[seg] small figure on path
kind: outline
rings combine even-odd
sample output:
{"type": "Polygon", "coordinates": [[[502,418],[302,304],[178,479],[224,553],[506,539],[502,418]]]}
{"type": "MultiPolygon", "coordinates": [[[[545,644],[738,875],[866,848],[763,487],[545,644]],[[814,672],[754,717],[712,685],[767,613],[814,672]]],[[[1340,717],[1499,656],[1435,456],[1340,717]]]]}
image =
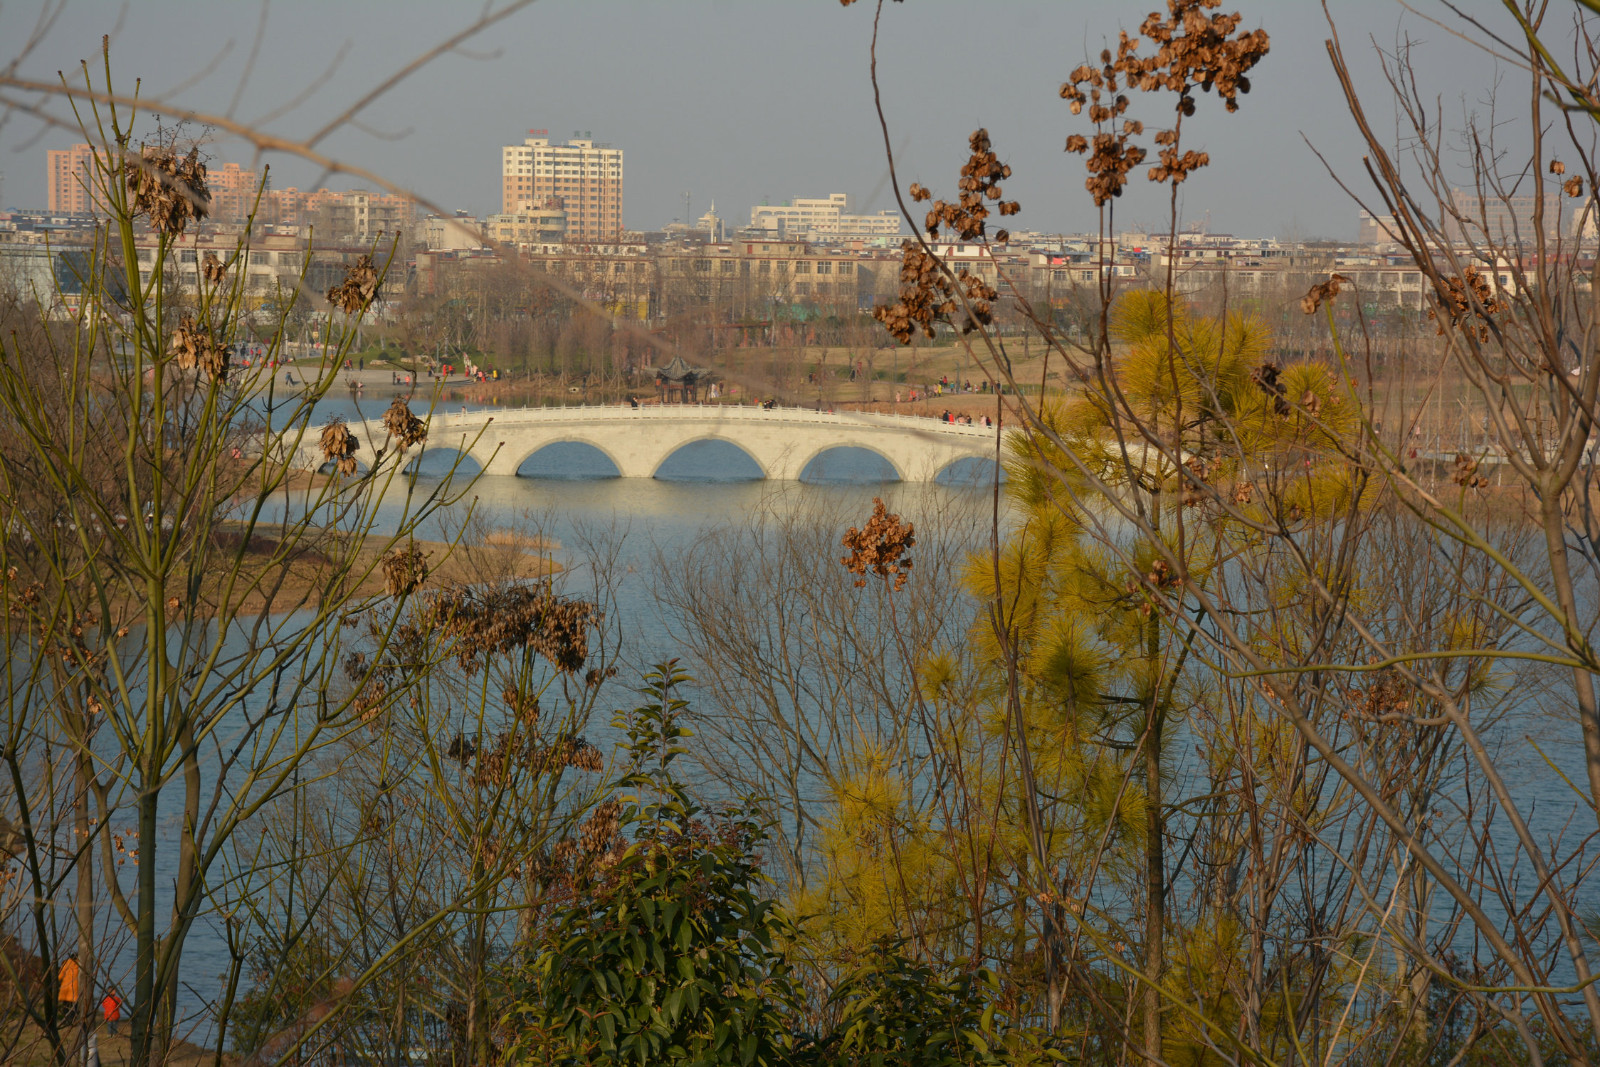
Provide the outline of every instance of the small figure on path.
{"type": "Polygon", "coordinates": [[[100,1003],[104,1021],[111,1036],[117,1036],[118,1027],[122,1014],[122,1000],[114,989],[109,989],[100,1003]]]}
{"type": "Polygon", "coordinates": [[[72,957],[64,961],[59,969],[58,1004],[63,1022],[70,1020],[78,1003],[79,993],[80,969],[76,958],[72,957]]]}

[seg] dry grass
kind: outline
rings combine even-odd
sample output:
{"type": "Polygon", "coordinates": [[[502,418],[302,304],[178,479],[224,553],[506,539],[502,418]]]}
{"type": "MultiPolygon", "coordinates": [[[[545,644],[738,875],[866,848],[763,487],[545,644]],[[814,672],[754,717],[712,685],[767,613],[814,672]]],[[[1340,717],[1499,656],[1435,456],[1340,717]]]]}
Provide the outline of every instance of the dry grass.
{"type": "MultiPolygon", "coordinates": [[[[51,1050],[41,1031],[30,1024],[22,1032],[19,1039],[5,1059],[6,1067],[54,1067],[51,1050]]],[[[130,1022],[125,1018],[119,1026],[120,1035],[112,1037],[103,1024],[96,1029],[96,1037],[100,1061],[103,1067],[119,1067],[130,1062],[130,1022]]],[[[213,1067],[218,1060],[217,1051],[180,1041],[175,1042],[168,1056],[158,1067],[213,1067]]],[[[224,1067],[233,1067],[241,1062],[240,1057],[225,1052],[220,1059],[224,1067]]],[[[82,1063],[81,1051],[75,1060],[69,1047],[69,1063],[82,1063]]]]}
{"type": "MultiPolygon", "coordinates": [[[[240,550],[240,534],[219,533],[217,546],[231,552],[218,560],[219,564],[238,558],[237,577],[230,600],[241,615],[276,614],[312,608],[326,595],[364,598],[384,593],[385,578],[381,563],[389,541],[376,536],[358,545],[342,533],[329,531],[308,535],[286,550],[267,528],[258,527],[239,557],[231,555],[240,550]]],[[[429,566],[428,585],[472,584],[496,580],[547,577],[561,568],[547,555],[560,546],[544,539],[500,531],[478,543],[414,542],[429,566]]],[[[219,566],[218,578],[204,591],[200,614],[213,614],[226,591],[227,568],[219,566]]]]}
{"type": "Polygon", "coordinates": [[[546,554],[560,549],[560,543],[555,539],[512,530],[496,529],[483,536],[481,540],[484,545],[513,549],[523,553],[533,553],[546,554]]]}

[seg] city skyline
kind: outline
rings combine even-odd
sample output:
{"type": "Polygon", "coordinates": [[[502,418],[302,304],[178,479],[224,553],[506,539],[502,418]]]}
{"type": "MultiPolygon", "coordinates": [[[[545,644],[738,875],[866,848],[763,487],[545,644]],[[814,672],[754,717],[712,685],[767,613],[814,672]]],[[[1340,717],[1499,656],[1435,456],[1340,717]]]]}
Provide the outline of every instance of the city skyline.
{"type": "MultiPolygon", "coordinates": [[[[470,55],[445,55],[361,112],[362,131],[344,131],[321,146],[336,158],[368,167],[443,208],[487,215],[502,201],[499,153],[531,128],[592,130],[632,154],[623,226],[654,229],[683,216],[684,193],[690,193],[690,222],[714,199],[736,220],[752,205],[844,190],[864,213],[893,208],[867,71],[872,16],[868,5],[819,12],[707,3],[660,9],[630,5],[629,17],[611,20],[575,5],[535,5],[463,47],[470,55]],[[590,41],[595,54],[559,42],[590,41]]],[[[1060,151],[1063,139],[1079,128],[1056,93],[1060,80],[1118,26],[1135,27],[1149,3],[1097,7],[1013,5],[985,21],[1007,48],[991,57],[962,58],[945,35],[960,8],[938,3],[886,7],[878,55],[884,103],[901,180],[950,190],[969,130],[984,124],[1016,174],[1007,191],[1024,205],[1019,226],[1048,232],[1094,229],[1080,160],[1060,151]]],[[[306,103],[267,127],[282,136],[304,136],[394,69],[465,24],[455,10],[405,4],[381,19],[373,6],[354,3],[327,12],[294,2],[271,8],[251,77],[243,79],[260,11],[226,8],[197,26],[179,8],[152,3],[117,30],[113,67],[126,79],[146,75],[146,97],[165,92],[152,73],[193,81],[174,97],[182,105],[235,115],[247,122],[292,100],[347,48],[349,52],[306,103]]],[[[1214,164],[1183,189],[1184,218],[1219,231],[1308,236],[1353,236],[1356,207],[1323,170],[1307,139],[1343,174],[1359,177],[1359,155],[1320,42],[1329,32],[1314,2],[1297,0],[1244,12],[1272,34],[1272,49],[1238,115],[1228,116],[1209,98],[1189,127],[1214,164]]],[[[1346,37],[1392,43],[1402,26],[1418,37],[1418,74],[1451,114],[1486,113],[1485,91],[1498,73],[1494,63],[1390,0],[1350,0],[1337,10],[1346,37]]],[[[13,111],[0,129],[1,202],[8,207],[44,207],[36,153],[82,140],[13,111]]],[[[24,64],[24,72],[43,81],[97,50],[104,20],[97,11],[69,8],[24,64]]],[[[319,170],[289,157],[269,157],[275,186],[316,187],[319,170]]],[[[1118,204],[1118,219],[1129,224],[1164,213],[1158,197],[1138,187],[1118,204]]],[[[218,160],[254,167],[248,148],[223,140],[211,149],[218,160]]],[[[0,15],[0,32],[23,32],[25,16],[10,9],[0,15]]],[[[1359,49],[1372,74],[1370,47],[1359,49]]]]}

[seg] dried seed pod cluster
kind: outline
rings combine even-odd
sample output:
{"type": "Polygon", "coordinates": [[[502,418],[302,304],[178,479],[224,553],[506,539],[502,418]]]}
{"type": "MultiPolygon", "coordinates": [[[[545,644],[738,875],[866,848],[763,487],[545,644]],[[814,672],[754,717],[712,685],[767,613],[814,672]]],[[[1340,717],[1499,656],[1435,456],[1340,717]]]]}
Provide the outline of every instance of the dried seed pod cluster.
{"type": "Polygon", "coordinates": [[[1074,70],[1060,90],[1061,98],[1068,100],[1073,115],[1081,114],[1086,106],[1097,131],[1092,141],[1080,134],[1069,135],[1065,147],[1069,153],[1089,155],[1085,166],[1090,173],[1084,184],[1098,207],[1121,195],[1132,169],[1146,158],[1146,150],[1131,141],[1144,132],[1142,123],[1134,119],[1123,119],[1119,127],[1114,120],[1122,119],[1130,105],[1127,96],[1119,92],[1121,72],[1138,43],[1123,32],[1115,60],[1109,50],[1102,50],[1099,68],[1085,64],[1074,70]]]}
{"type": "Polygon", "coordinates": [[[581,827],[578,839],[578,846],[586,855],[597,855],[612,847],[620,824],[621,806],[615,799],[608,799],[597,806],[581,827]]]}
{"type": "MultiPolygon", "coordinates": [[[[955,203],[934,199],[925,219],[925,229],[930,239],[938,238],[941,225],[963,240],[976,240],[983,237],[989,211],[984,199],[999,201],[1002,193],[999,182],[1011,176],[1010,166],[1000,163],[993,150],[986,129],[980,128],[969,136],[970,159],[961,168],[958,184],[959,196],[955,203]]],[[[932,200],[932,192],[914,182],[908,190],[914,201],[932,200]]],[[[1014,215],[1021,209],[1016,201],[1001,201],[996,207],[1002,216],[1014,215]]]]}
{"type": "Polygon", "coordinates": [[[1125,588],[1128,594],[1139,599],[1138,610],[1142,616],[1148,617],[1154,609],[1154,604],[1148,590],[1153,589],[1161,593],[1172,590],[1182,585],[1182,579],[1165,559],[1156,559],[1152,563],[1148,571],[1126,581],[1125,588]]]}
{"type": "MultiPolygon", "coordinates": [[[[1509,309],[1509,305],[1497,296],[1489,282],[1477,268],[1468,266],[1460,278],[1443,278],[1446,291],[1445,301],[1449,325],[1458,326],[1470,318],[1476,318],[1476,324],[1468,326],[1468,333],[1475,333],[1481,344],[1489,339],[1491,316],[1502,313],[1509,309]]],[[[1446,323],[1438,313],[1439,308],[1430,308],[1427,316],[1437,322],[1436,334],[1443,335],[1446,331],[1446,323]]]]}
{"type": "Polygon", "coordinates": [[[350,314],[355,314],[366,308],[376,297],[379,289],[379,274],[370,255],[364,254],[347,269],[345,280],[328,291],[327,298],[332,305],[350,314]]]}
{"type": "Polygon", "coordinates": [[[587,658],[589,630],[603,622],[603,614],[594,603],[559,596],[546,584],[515,583],[488,590],[455,589],[432,600],[424,617],[428,627],[453,639],[458,664],[465,670],[475,670],[486,657],[529,648],[563,672],[580,670],[587,658]]]}
{"type": "Polygon", "coordinates": [[[900,298],[894,305],[875,305],[873,314],[900,343],[907,344],[919,329],[930,339],[935,336],[934,323],[941,320],[947,321],[957,310],[953,287],[935,256],[926,252],[914,240],[906,240],[902,246],[903,251],[900,272],[900,298]]]}
{"type": "Polygon", "coordinates": [[[903,589],[914,561],[905,553],[915,545],[914,526],[909,523],[902,523],[899,516],[888,512],[881,498],[874,498],[873,514],[862,529],[851,527],[841,541],[851,553],[840,560],[849,572],[858,576],[856,587],[865,587],[868,572],[887,579],[892,578],[895,591],[903,589]]]}
{"type": "MultiPolygon", "coordinates": [[[[1127,182],[1127,174],[1147,157],[1143,148],[1131,143],[1131,137],[1142,128],[1137,122],[1128,121],[1123,130],[1115,132],[1100,131],[1094,136],[1086,167],[1090,174],[1084,185],[1091,194],[1096,207],[1104,206],[1111,199],[1120,196],[1127,182]]],[[[1081,135],[1071,135],[1067,142],[1067,151],[1081,154],[1089,151],[1091,143],[1081,135]]]]}
{"type": "Polygon", "coordinates": [[[209,331],[199,328],[192,316],[184,316],[169,339],[169,354],[182,370],[200,369],[215,381],[225,377],[228,365],[228,353],[225,347],[216,343],[211,337],[209,331]]]}
{"type": "Polygon", "coordinates": [[[202,270],[203,276],[206,282],[214,286],[220,286],[226,279],[226,267],[213,251],[207,251],[203,259],[202,270]]]}
{"type": "MultiPolygon", "coordinates": [[[[872,313],[901,344],[908,344],[919,330],[930,339],[935,336],[934,322],[952,322],[958,310],[957,284],[969,308],[961,329],[965,334],[991,322],[997,291],[979,276],[964,269],[952,273],[916,240],[903,241],[899,299],[894,305],[876,305],[872,313]]],[[[930,239],[938,238],[942,226],[965,241],[983,238],[989,209],[984,200],[998,200],[1002,194],[999,182],[1011,175],[1010,167],[999,162],[985,129],[979,128],[969,138],[970,154],[957,185],[961,194],[955,203],[934,199],[924,224],[930,239]]],[[[933,200],[933,194],[919,183],[913,183],[908,190],[914,201],[933,200]]],[[[1003,217],[1016,214],[1021,208],[1016,201],[1000,201],[996,208],[1003,217]]],[[[997,231],[994,239],[1003,243],[1010,238],[1004,229],[997,231]]]]}
{"type": "Polygon", "coordinates": [[[425,555],[413,544],[391,553],[383,559],[381,566],[385,580],[386,590],[391,597],[403,597],[413,592],[425,582],[429,573],[425,555]]]}
{"type": "Polygon", "coordinates": [[[1199,456],[1190,456],[1183,464],[1192,477],[1187,477],[1182,480],[1181,503],[1187,507],[1197,507],[1208,499],[1208,494],[1200,487],[1208,482],[1215,472],[1216,468],[1214,464],[1199,456]]]}
{"type": "Polygon", "coordinates": [[[1140,34],[1159,45],[1156,54],[1129,64],[1130,82],[1144,92],[1160,88],[1185,94],[1187,115],[1193,112],[1192,88],[1215,92],[1230,113],[1238,110],[1237,95],[1251,90],[1247,73],[1269,52],[1269,35],[1260,29],[1233,36],[1243,19],[1239,13],[1209,15],[1205,12],[1220,6],[1221,0],[1169,0],[1167,18],[1151,13],[1140,27],[1140,34]]]}
{"type": "Polygon", "coordinates": [[[207,185],[207,169],[193,147],[181,160],[170,146],[144,146],[138,157],[129,159],[126,170],[127,187],[132,194],[134,215],[148,215],[152,229],[165,234],[182,234],[191,220],[197,222],[209,215],[210,197],[207,185]]]}
{"type": "Polygon", "coordinates": [[[1459,453],[1455,457],[1451,478],[1452,482],[1464,488],[1473,489],[1479,489],[1486,488],[1489,484],[1487,478],[1479,472],[1479,463],[1465,454],[1459,453]]]}
{"type": "Polygon", "coordinates": [[[402,448],[409,448],[422,442],[427,436],[426,426],[422,420],[413,414],[402,398],[396,396],[382,417],[382,422],[387,432],[394,438],[399,441],[402,448]]]}
{"type": "Polygon", "coordinates": [[[1313,314],[1325,301],[1329,301],[1341,291],[1341,285],[1350,284],[1350,279],[1335,272],[1325,281],[1312,286],[1299,303],[1304,314],[1313,314]]]}
{"type": "Polygon", "coordinates": [[[980,277],[963,268],[954,273],[954,282],[935,257],[922,249],[915,240],[903,241],[899,299],[894,305],[876,305],[872,313],[901,344],[908,344],[919,329],[929,339],[935,336],[934,324],[939,321],[951,322],[959,310],[956,294],[957,283],[968,300],[969,313],[961,327],[963,333],[968,333],[993,320],[993,302],[998,296],[997,290],[980,277]]]}
{"type": "Polygon", "coordinates": [[[525,693],[514,686],[506,686],[502,692],[502,699],[517,720],[530,728],[538,724],[542,711],[538,698],[530,693],[525,693]]]}
{"type": "Polygon", "coordinates": [[[1352,711],[1365,718],[1380,718],[1405,714],[1410,710],[1415,690],[1397,671],[1385,670],[1379,673],[1377,680],[1364,690],[1356,687],[1345,688],[1345,696],[1352,701],[1352,711]]]}
{"type": "Polygon", "coordinates": [[[354,454],[358,449],[357,439],[342,419],[335,419],[321,431],[320,446],[326,461],[334,463],[338,473],[345,476],[353,475],[356,471],[357,465],[354,454]]]}
{"type": "Polygon", "coordinates": [[[1263,363],[1252,371],[1250,377],[1259,389],[1273,398],[1273,414],[1279,417],[1287,417],[1292,409],[1286,397],[1285,387],[1280,380],[1280,369],[1276,363],[1268,361],[1263,363]]]}
{"type": "Polygon", "coordinates": [[[1159,165],[1151,168],[1146,175],[1151,182],[1170,182],[1177,184],[1185,180],[1189,174],[1209,164],[1209,154],[1203,151],[1186,150],[1180,156],[1178,148],[1178,132],[1174,130],[1161,130],[1154,135],[1153,140],[1161,147],[1158,153],[1159,165]]]}
{"type": "MultiPolygon", "coordinates": [[[[1146,158],[1146,151],[1132,140],[1143,133],[1143,124],[1124,116],[1130,105],[1123,88],[1148,92],[1165,90],[1178,94],[1176,109],[1180,118],[1195,113],[1194,90],[1215,91],[1229,112],[1238,111],[1237,95],[1250,91],[1248,72],[1268,53],[1270,40],[1262,29],[1238,34],[1241,15],[1209,14],[1222,0],[1169,0],[1167,16],[1152,12],[1141,25],[1139,38],[1121,32],[1115,56],[1109,49],[1101,51],[1099,67],[1086,64],[1074,70],[1059,91],[1076,116],[1087,107],[1097,131],[1092,141],[1077,133],[1067,139],[1066,151],[1088,155],[1086,186],[1098,207],[1121,195],[1132,169],[1146,158]],[[1154,54],[1141,56],[1138,50],[1145,40],[1157,45],[1154,54]]],[[[1159,162],[1146,173],[1150,181],[1179,183],[1210,161],[1207,152],[1180,149],[1178,127],[1155,133],[1159,162]]]]}

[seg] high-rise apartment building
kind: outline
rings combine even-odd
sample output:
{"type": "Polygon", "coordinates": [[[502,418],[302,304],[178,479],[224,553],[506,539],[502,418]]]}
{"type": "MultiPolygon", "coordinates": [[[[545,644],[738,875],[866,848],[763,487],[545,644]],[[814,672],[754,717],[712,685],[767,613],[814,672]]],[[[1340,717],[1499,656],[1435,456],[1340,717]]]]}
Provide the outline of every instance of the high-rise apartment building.
{"type": "Polygon", "coordinates": [[[50,150],[47,154],[48,176],[48,209],[52,214],[89,213],[95,211],[95,199],[92,193],[96,177],[94,169],[95,151],[87,143],[79,143],[66,150],[50,150]]]}
{"type": "Polygon", "coordinates": [[[523,144],[504,146],[502,156],[503,178],[502,215],[523,212],[544,205],[553,197],[565,211],[567,240],[575,242],[615,239],[623,230],[623,150],[593,140],[587,131],[564,143],[552,142],[546,130],[531,130],[523,144]]]}
{"type": "Polygon", "coordinates": [[[210,218],[219,221],[239,222],[246,219],[257,206],[259,175],[256,171],[243,169],[237,163],[228,163],[218,168],[209,168],[207,176],[208,189],[211,195],[210,218]]]}

